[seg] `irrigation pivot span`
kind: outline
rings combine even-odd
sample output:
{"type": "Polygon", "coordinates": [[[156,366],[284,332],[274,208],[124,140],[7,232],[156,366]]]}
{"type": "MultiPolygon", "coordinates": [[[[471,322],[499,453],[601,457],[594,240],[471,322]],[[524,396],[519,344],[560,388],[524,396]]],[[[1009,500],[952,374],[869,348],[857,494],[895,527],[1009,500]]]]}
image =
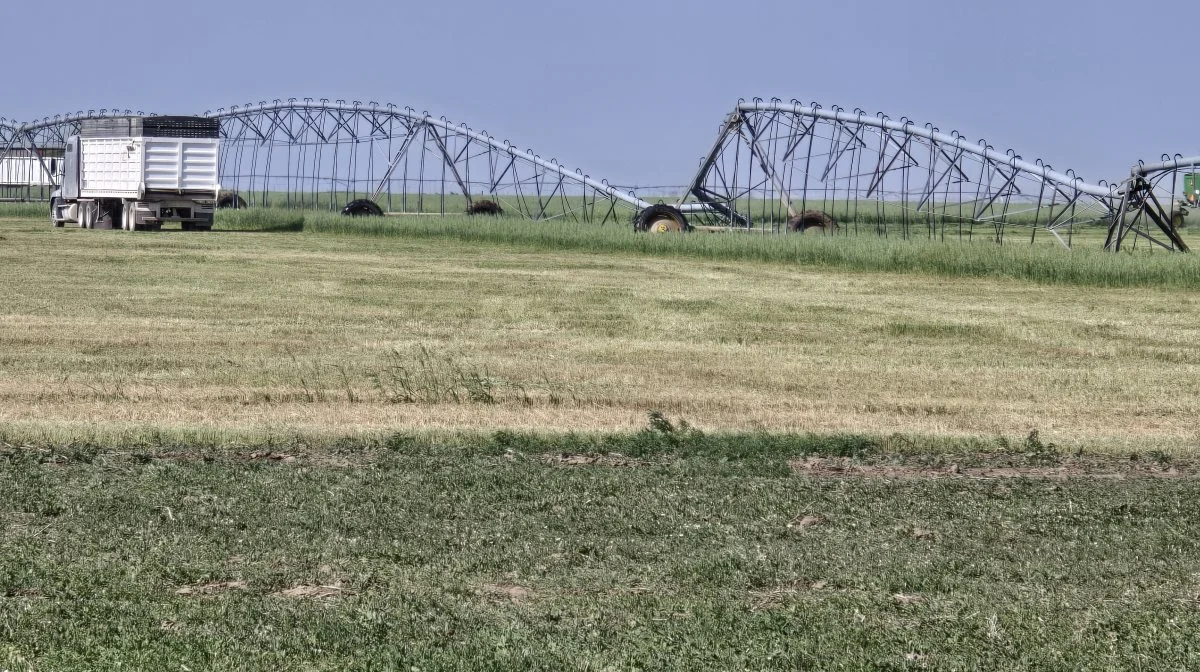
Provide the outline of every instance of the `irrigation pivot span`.
{"type": "Polygon", "coordinates": [[[222,185],[243,195],[254,205],[340,209],[344,204],[367,199],[389,212],[436,214],[462,212],[480,198],[498,202],[506,211],[535,219],[562,219],[582,221],[626,221],[617,209],[640,211],[652,204],[583,173],[483,132],[407,107],[367,103],[303,99],[234,107],[204,114],[220,119],[224,143],[221,161],[222,185]]]}
{"type": "Polygon", "coordinates": [[[112,116],[144,116],[141,111],[101,109],[43,118],[34,122],[21,123],[0,118],[0,200],[49,200],[51,190],[61,182],[62,163],[60,159],[68,137],[79,134],[81,122],[85,119],[112,116]],[[5,175],[18,178],[4,180],[5,175]]]}
{"type": "Polygon", "coordinates": [[[1044,230],[1069,247],[1076,225],[1101,224],[1109,228],[1105,247],[1116,252],[1126,240],[1143,240],[1156,247],[1184,251],[1188,249],[1177,231],[1179,209],[1173,202],[1179,171],[1200,164],[1200,157],[1134,167],[1130,177],[1114,184],[1085,182],[1071,171],[1059,172],[1039,160],[1027,161],[1011,150],[999,152],[984,140],[973,142],[956,132],[944,133],[932,125],[837,107],[757,99],[739,103],[721,126],[718,137],[678,204],[701,203],[710,207],[719,222],[730,226],[781,230],[809,209],[826,212],[847,226],[901,238],[987,235],[1001,241],[1019,231],[1032,238],[1044,230]]]}

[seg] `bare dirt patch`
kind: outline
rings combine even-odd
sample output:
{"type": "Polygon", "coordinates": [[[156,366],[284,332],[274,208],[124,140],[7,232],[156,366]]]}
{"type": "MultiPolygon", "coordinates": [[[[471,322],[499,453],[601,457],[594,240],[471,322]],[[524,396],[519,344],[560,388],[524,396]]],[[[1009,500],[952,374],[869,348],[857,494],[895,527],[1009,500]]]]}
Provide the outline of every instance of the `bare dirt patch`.
{"type": "Polygon", "coordinates": [[[818,526],[824,524],[826,521],[825,517],[817,514],[805,514],[807,515],[798,516],[788,523],[787,527],[791,528],[806,529],[818,526]]]}
{"type": "Polygon", "coordinates": [[[540,456],[543,462],[553,465],[568,467],[591,466],[618,467],[637,467],[648,466],[651,462],[630,458],[620,454],[583,454],[561,453],[551,453],[540,456]]]}
{"type": "Polygon", "coordinates": [[[789,461],[789,465],[795,473],[818,478],[872,478],[897,480],[906,479],[956,479],[989,480],[1022,479],[1065,480],[1071,478],[1087,478],[1121,480],[1140,478],[1195,478],[1199,473],[1189,465],[1180,465],[1112,459],[1072,458],[1053,465],[1027,463],[1028,458],[1022,456],[1000,455],[978,455],[974,456],[960,456],[961,460],[948,464],[910,463],[901,462],[873,463],[849,458],[809,457],[789,461]]]}
{"type": "Polygon", "coordinates": [[[234,590],[247,590],[248,584],[244,581],[237,580],[233,581],[214,582],[206,584],[190,586],[183,586],[175,591],[175,595],[188,596],[213,596],[234,590]]]}
{"type": "Polygon", "coordinates": [[[513,584],[494,584],[488,583],[480,586],[479,591],[482,595],[494,599],[506,600],[514,604],[524,604],[533,596],[533,592],[528,588],[513,584]]]}
{"type": "Polygon", "coordinates": [[[909,536],[915,539],[924,540],[932,540],[936,537],[936,533],[934,531],[924,528],[914,527],[909,532],[909,536]]]}
{"type": "Polygon", "coordinates": [[[293,455],[271,451],[255,451],[246,455],[246,459],[254,461],[254,460],[271,461],[286,463],[290,464],[296,462],[297,458],[293,455]]]}
{"type": "Polygon", "coordinates": [[[123,458],[132,459],[138,462],[165,462],[184,463],[221,461],[222,462],[265,463],[298,466],[330,468],[338,469],[368,466],[374,458],[366,455],[353,457],[338,453],[325,452],[318,450],[294,453],[286,453],[270,450],[259,450],[247,452],[235,449],[216,449],[218,450],[189,452],[176,451],[137,453],[109,453],[108,457],[115,459],[123,458]]]}
{"type": "Polygon", "coordinates": [[[352,590],[336,585],[300,585],[270,594],[274,597],[294,599],[331,599],[354,594],[352,590]]]}
{"type": "Polygon", "coordinates": [[[796,581],[765,590],[750,591],[751,610],[756,611],[763,611],[777,608],[795,599],[801,594],[828,589],[828,583],[822,579],[814,581],[796,581]]]}

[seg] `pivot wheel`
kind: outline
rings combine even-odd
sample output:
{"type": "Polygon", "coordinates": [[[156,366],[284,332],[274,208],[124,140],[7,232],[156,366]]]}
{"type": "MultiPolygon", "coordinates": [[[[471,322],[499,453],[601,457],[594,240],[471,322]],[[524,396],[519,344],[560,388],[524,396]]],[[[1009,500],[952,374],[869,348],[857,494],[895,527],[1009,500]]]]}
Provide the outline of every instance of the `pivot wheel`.
{"type": "Polygon", "coordinates": [[[635,221],[635,231],[660,234],[691,231],[691,228],[682,212],[676,208],[665,204],[655,204],[641,211],[635,221]]]}
{"type": "Polygon", "coordinates": [[[383,216],[383,212],[382,208],[371,200],[365,199],[356,199],[347,204],[341,211],[342,215],[355,217],[372,216],[383,216]]]}
{"type": "Polygon", "coordinates": [[[247,202],[237,192],[222,193],[216,204],[218,209],[244,209],[248,207],[247,202]]]}
{"type": "Polygon", "coordinates": [[[838,230],[838,224],[831,215],[819,210],[804,210],[794,217],[790,218],[787,223],[787,230],[793,232],[806,233],[833,234],[838,230]]]}

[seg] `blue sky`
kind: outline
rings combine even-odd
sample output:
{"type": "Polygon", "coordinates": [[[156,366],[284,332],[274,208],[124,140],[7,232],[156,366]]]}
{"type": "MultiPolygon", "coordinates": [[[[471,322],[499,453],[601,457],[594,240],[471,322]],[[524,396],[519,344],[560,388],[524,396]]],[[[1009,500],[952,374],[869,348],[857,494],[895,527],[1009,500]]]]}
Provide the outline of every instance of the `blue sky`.
{"type": "Polygon", "coordinates": [[[926,122],[1067,169],[1090,181],[1123,177],[1137,159],[1158,160],[1162,153],[1200,154],[1199,121],[1192,116],[1200,97],[1200,7],[1188,2],[1095,3],[1013,0],[982,3],[921,0],[914,2],[659,1],[561,2],[369,2],[364,0],[269,2],[214,0],[198,3],[109,0],[103,3],[61,0],[50,13],[33,2],[5,6],[4,52],[25,59],[6,71],[0,95],[0,116],[21,120],[80,110],[118,107],[181,115],[261,100],[305,97],[388,102],[446,116],[620,185],[680,185],[687,182],[738,98],[795,98],[926,122]]]}

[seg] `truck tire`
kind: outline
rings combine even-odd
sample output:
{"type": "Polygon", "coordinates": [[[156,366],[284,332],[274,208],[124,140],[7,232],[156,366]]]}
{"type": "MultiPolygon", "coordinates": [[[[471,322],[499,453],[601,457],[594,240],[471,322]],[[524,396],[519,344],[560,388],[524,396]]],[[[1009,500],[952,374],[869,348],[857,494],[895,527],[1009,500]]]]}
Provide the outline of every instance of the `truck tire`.
{"type": "Polygon", "coordinates": [[[637,232],[663,233],[676,232],[686,232],[692,230],[682,212],[673,206],[662,204],[657,204],[650,206],[639,212],[635,220],[634,227],[637,232]]]}
{"type": "Polygon", "coordinates": [[[58,207],[60,198],[52,198],[50,202],[50,219],[54,228],[61,228],[64,226],[64,222],[58,219],[58,207]]]}
{"type": "Polygon", "coordinates": [[[81,229],[90,229],[94,228],[99,216],[99,204],[93,200],[86,202],[80,202],[78,206],[79,210],[79,224],[81,229]]]}
{"type": "Polygon", "coordinates": [[[128,231],[132,231],[136,230],[136,219],[134,214],[136,206],[132,203],[126,203],[122,209],[122,229],[128,231]]]}
{"type": "Polygon", "coordinates": [[[367,216],[383,216],[383,210],[375,203],[368,199],[356,199],[347,204],[341,211],[341,215],[354,217],[367,216]]]}

